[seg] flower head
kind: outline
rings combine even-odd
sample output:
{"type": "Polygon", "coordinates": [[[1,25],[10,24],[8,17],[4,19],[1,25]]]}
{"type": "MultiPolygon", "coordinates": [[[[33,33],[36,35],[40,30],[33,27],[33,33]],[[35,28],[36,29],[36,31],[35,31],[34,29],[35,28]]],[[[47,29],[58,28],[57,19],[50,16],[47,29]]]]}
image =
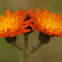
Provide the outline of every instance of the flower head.
{"type": "Polygon", "coordinates": [[[6,10],[4,14],[5,15],[0,15],[0,37],[9,37],[7,36],[12,37],[16,36],[14,35],[19,35],[25,33],[25,32],[29,32],[31,30],[27,29],[24,29],[28,26],[28,22],[27,24],[28,21],[24,21],[26,17],[26,11],[22,9],[19,11],[15,11],[15,13],[13,13],[9,10],[6,10]]]}
{"type": "Polygon", "coordinates": [[[54,13],[50,12],[49,13],[47,9],[45,10],[43,10],[43,12],[38,8],[37,7],[36,12],[35,14],[30,8],[28,11],[28,13],[32,16],[31,20],[32,19],[34,24],[29,25],[32,26],[32,29],[38,31],[39,31],[50,36],[54,35],[57,36],[61,36],[62,38],[62,22],[61,18],[62,16],[61,15],[57,15],[54,13]]]}

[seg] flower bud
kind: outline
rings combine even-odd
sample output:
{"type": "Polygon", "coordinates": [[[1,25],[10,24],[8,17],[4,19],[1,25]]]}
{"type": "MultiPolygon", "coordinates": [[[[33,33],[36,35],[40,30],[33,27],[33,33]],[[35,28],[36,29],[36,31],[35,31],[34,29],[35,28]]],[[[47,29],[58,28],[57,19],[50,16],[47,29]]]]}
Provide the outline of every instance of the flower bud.
{"type": "Polygon", "coordinates": [[[16,36],[12,37],[5,37],[6,41],[11,44],[11,43],[16,42],[16,36]]]}
{"type": "Polygon", "coordinates": [[[47,35],[42,33],[43,32],[40,32],[39,37],[39,39],[40,43],[47,44],[50,40],[50,36],[47,35]]]}

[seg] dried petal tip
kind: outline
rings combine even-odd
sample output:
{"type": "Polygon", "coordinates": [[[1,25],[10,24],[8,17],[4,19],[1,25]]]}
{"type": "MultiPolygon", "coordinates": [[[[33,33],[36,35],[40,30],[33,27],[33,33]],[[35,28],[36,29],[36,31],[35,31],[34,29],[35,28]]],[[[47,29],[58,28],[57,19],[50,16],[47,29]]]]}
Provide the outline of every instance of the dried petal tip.
{"type": "Polygon", "coordinates": [[[6,41],[11,44],[14,42],[16,42],[16,36],[12,37],[5,37],[6,41]]]}
{"type": "Polygon", "coordinates": [[[50,36],[44,34],[40,32],[39,36],[39,40],[41,44],[47,44],[50,40],[50,36]]]}

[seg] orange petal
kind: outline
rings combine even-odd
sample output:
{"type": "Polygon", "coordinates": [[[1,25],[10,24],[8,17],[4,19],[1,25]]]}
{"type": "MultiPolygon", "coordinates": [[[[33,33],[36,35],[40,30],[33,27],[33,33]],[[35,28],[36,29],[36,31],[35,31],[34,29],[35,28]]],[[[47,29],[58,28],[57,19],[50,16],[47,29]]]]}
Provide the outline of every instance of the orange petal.
{"type": "Polygon", "coordinates": [[[10,35],[6,34],[4,35],[2,36],[4,37],[8,37],[10,35]]]}
{"type": "Polygon", "coordinates": [[[0,35],[0,38],[5,37],[2,35],[0,35]]]}
{"type": "Polygon", "coordinates": [[[28,12],[32,17],[36,16],[36,15],[31,8],[30,10],[29,8],[28,12]]]}
{"type": "Polygon", "coordinates": [[[40,8],[37,8],[35,9],[36,13],[41,14],[43,13],[41,12],[40,8]]]}
{"type": "Polygon", "coordinates": [[[18,15],[18,11],[15,11],[14,16],[15,19],[18,15]]]}
{"type": "Polygon", "coordinates": [[[19,32],[14,33],[17,35],[23,34],[23,32],[19,31],[19,32]]]}
{"type": "Polygon", "coordinates": [[[31,19],[24,21],[23,24],[29,24],[33,22],[33,20],[31,19]]]}
{"type": "Polygon", "coordinates": [[[27,11],[22,9],[19,11],[19,16],[21,17],[25,17],[26,16],[25,12],[27,11]]]}
{"type": "Polygon", "coordinates": [[[29,26],[27,25],[25,25],[21,28],[24,29],[29,26]]]}
{"type": "Polygon", "coordinates": [[[10,37],[14,37],[16,35],[14,33],[10,35],[10,37]]]}
{"type": "Polygon", "coordinates": [[[26,32],[30,32],[32,30],[30,29],[23,29],[25,30],[21,30],[25,33],[26,32]]]}

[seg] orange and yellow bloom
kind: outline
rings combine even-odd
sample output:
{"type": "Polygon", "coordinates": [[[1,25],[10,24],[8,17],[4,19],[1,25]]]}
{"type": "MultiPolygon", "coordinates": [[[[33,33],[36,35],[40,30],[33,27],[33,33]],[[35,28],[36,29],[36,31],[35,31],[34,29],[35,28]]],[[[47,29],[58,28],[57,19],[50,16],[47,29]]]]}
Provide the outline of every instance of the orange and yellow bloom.
{"type": "Polygon", "coordinates": [[[29,24],[28,25],[28,21],[24,21],[26,18],[26,11],[22,9],[19,11],[15,11],[15,13],[13,13],[9,10],[6,10],[4,14],[5,15],[0,15],[0,37],[9,37],[7,36],[12,37],[16,36],[14,35],[19,35],[25,33],[25,32],[29,32],[31,30],[29,29],[25,29],[29,24]]]}
{"type": "Polygon", "coordinates": [[[43,13],[38,7],[36,10],[36,13],[33,12],[32,9],[29,9],[27,14],[26,12],[26,11],[22,9],[19,11],[15,11],[15,13],[13,13],[9,10],[6,10],[4,14],[5,15],[0,15],[0,37],[14,37],[15,35],[19,35],[25,33],[25,32],[29,32],[31,30],[29,29],[24,29],[27,28],[29,26],[31,26],[33,30],[38,31],[39,31],[50,36],[52,36],[53,35],[62,37],[62,19],[61,21],[62,16],[60,15],[56,15],[55,13],[49,12],[47,11],[49,10],[43,10],[43,13]],[[30,16],[30,19],[25,21],[25,20],[28,14],[29,18],[30,16]]]}
{"type": "Polygon", "coordinates": [[[33,12],[32,9],[29,9],[28,12],[31,16],[31,18],[32,22],[34,23],[29,25],[32,26],[32,29],[38,31],[39,31],[50,36],[52,36],[53,35],[62,37],[62,22],[61,18],[62,16],[60,15],[56,15],[55,13],[49,12],[47,11],[49,10],[43,10],[43,13],[39,8],[36,9],[36,13],[33,12]]]}

